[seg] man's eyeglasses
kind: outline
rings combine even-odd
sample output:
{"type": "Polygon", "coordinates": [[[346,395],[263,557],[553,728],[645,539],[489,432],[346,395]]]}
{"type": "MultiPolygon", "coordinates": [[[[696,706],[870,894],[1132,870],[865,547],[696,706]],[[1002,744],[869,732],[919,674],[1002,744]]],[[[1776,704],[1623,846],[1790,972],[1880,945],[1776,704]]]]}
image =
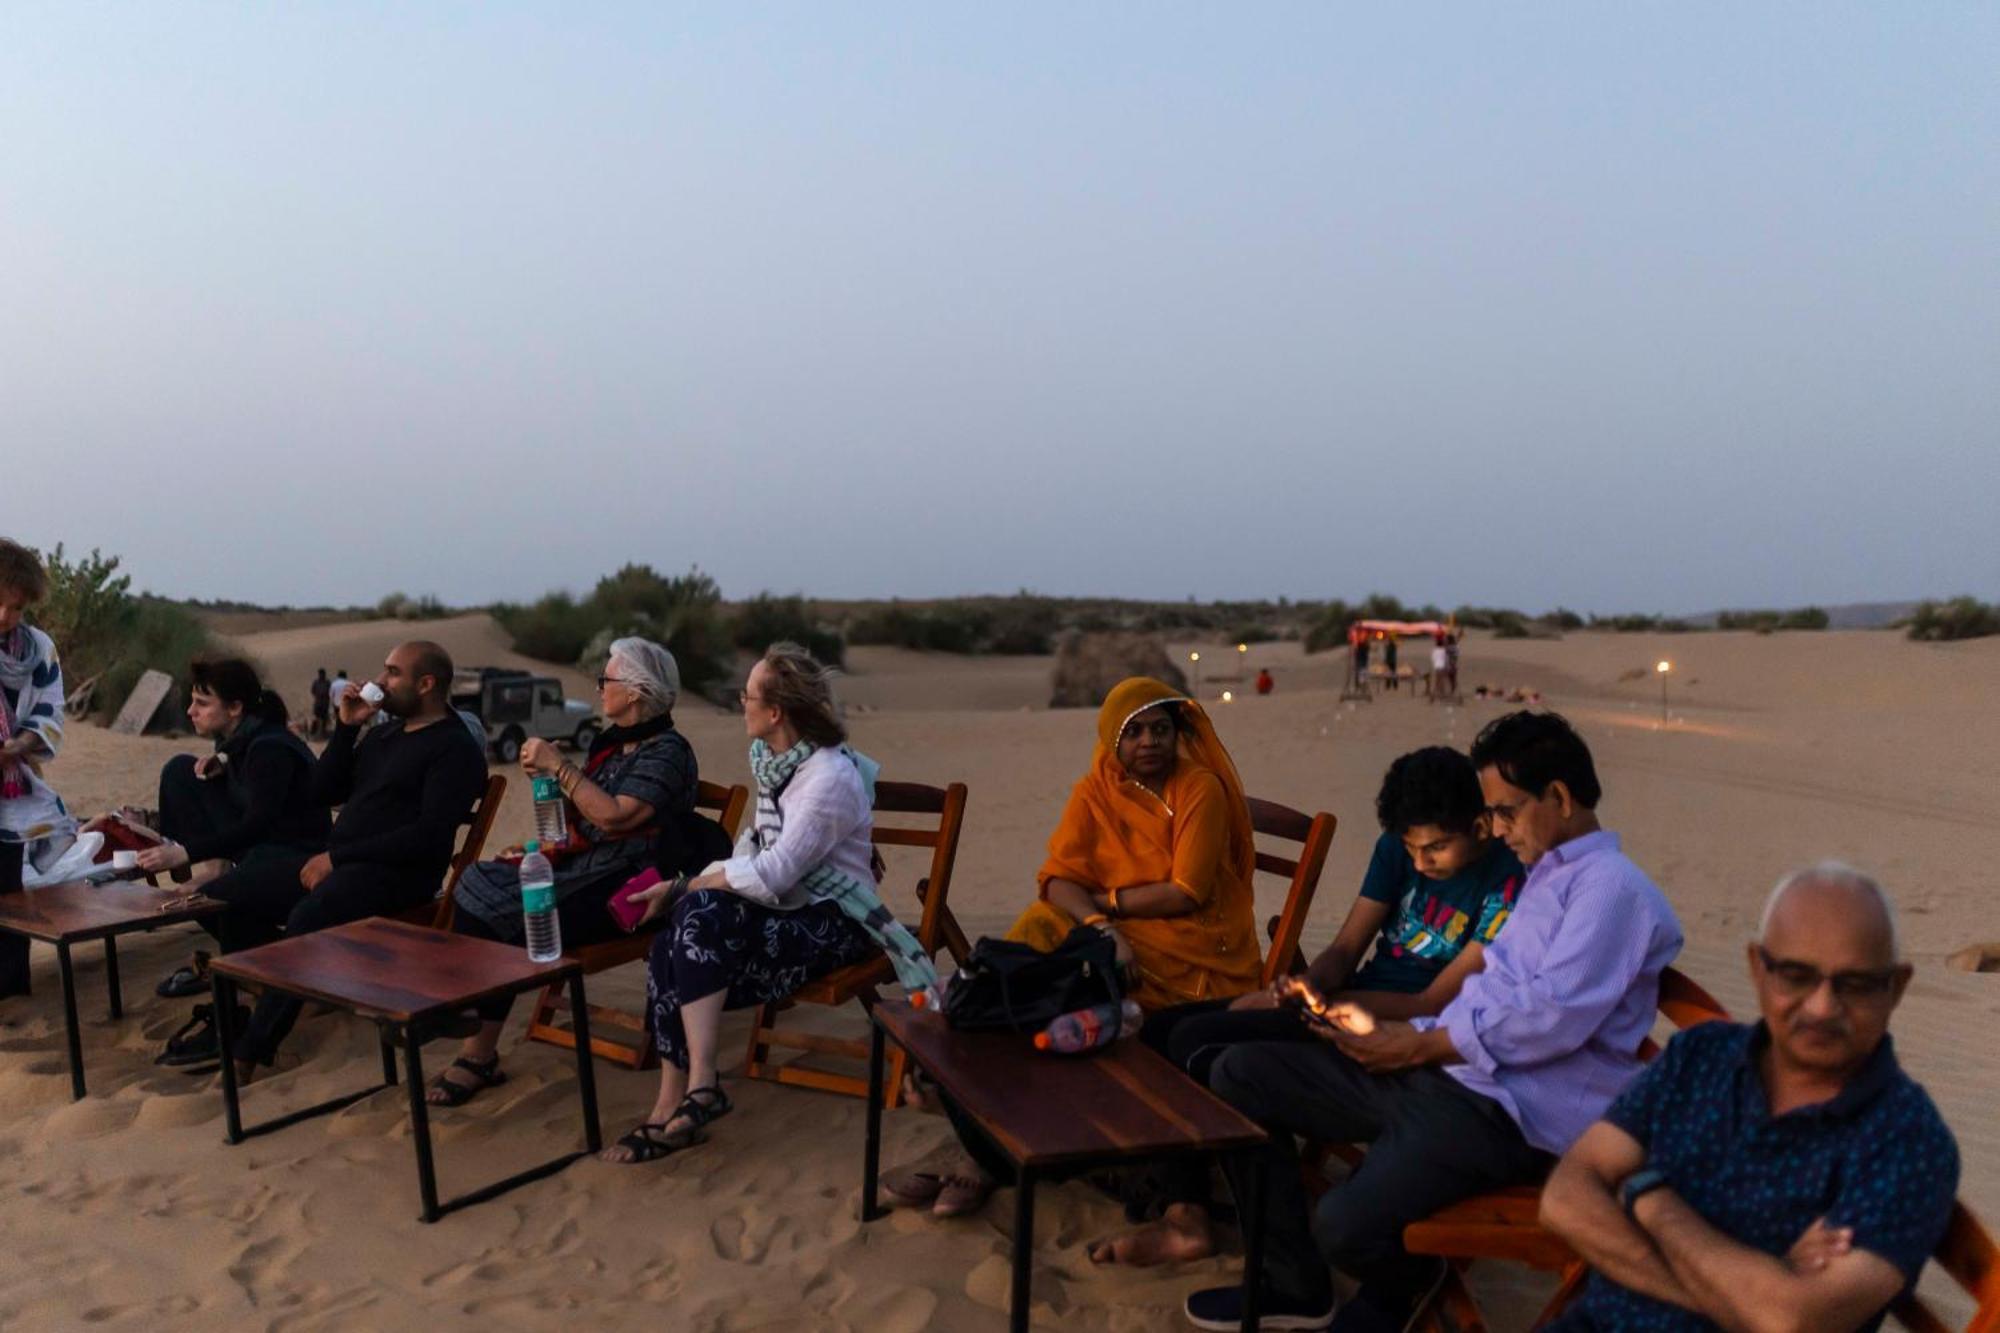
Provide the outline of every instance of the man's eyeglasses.
{"type": "Polygon", "coordinates": [[[738,695],[739,707],[746,707],[752,703],[761,703],[765,702],[761,697],[752,695],[746,690],[739,690],[738,695]]]}
{"type": "Polygon", "coordinates": [[[1810,963],[1776,957],[1759,945],[1756,950],[1765,974],[1780,992],[1795,997],[1810,995],[1829,982],[1836,997],[1844,1001],[1877,1001],[1890,992],[1901,972],[1898,966],[1869,970],[1851,970],[1826,973],[1810,963]]]}
{"type": "Polygon", "coordinates": [[[597,687],[601,690],[607,685],[613,683],[624,683],[622,678],[605,675],[600,675],[596,677],[597,687]]]}

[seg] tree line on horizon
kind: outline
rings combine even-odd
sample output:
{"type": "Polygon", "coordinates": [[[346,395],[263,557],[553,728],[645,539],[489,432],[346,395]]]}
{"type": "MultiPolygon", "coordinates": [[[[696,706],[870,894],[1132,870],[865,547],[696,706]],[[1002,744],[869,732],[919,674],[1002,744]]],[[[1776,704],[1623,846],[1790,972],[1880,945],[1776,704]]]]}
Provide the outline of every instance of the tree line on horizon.
{"type": "MultiPolygon", "coordinates": [[[[529,603],[502,602],[486,608],[523,656],[589,669],[600,662],[612,638],[638,633],[674,651],[687,689],[711,694],[735,679],[738,658],[784,638],[801,643],[824,661],[839,665],[849,646],[882,645],[965,655],[1047,655],[1065,633],[1122,630],[1251,642],[1298,639],[1309,653],[1345,647],[1349,625],[1360,619],[1446,620],[1509,639],[1558,637],[1567,632],[1813,631],[1826,629],[1830,618],[1821,607],[1722,611],[1710,625],[1658,614],[1584,615],[1561,607],[1533,615],[1509,607],[1410,605],[1378,592],[1358,601],[1229,600],[1204,602],[1044,596],[1025,589],[1011,595],[918,600],[838,601],[765,591],[743,601],[727,602],[714,579],[697,568],[673,577],[634,562],[601,579],[582,597],[558,590],[529,603]]],[[[49,574],[50,593],[30,616],[57,641],[70,691],[94,681],[91,712],[114,711],[147,669],[160,669],[182,680],[189,660],[227,648],[206,617],[303,612],[338,617],[431,620],[479,608],[452,608],[435,596],[392,593],[372,607],[271,608],[245,602],[176,600],[133,591],[116,555],[70,556],[60,544],[42,555],[49,574]]],[[[1921,602],[1897,625],[1911,640],[1941,642],[2000,635],[2000,606],[1964,596],[1921,602]]]]}

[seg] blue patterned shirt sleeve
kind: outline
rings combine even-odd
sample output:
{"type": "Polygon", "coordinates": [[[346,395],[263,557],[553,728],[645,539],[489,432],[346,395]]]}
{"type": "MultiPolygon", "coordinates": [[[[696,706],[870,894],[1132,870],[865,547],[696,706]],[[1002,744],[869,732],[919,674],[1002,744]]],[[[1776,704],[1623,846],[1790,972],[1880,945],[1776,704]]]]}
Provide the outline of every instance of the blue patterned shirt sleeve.
{"type": "Polygon", "coordinates": [[[1892,1094],[1896,1101],[1887,1118],[1889,1132],[1872,1134],[1856,1144],[1848,1168],[1843,1172],[1844,1186],[1827,1214],[1831,1225],[1854,1228],[1853,1244],[1892,1263],[1911,1284],[1942,1238],[1955,1201],[1960,1166],[1955,1140],[1928,1099],[1914,1084],[1905,1084],[1892,1094]]]}
{"type": "Polygon", "coordinates": [[[1697,1047],[1706,1044],[1700,1028],[1674,1035],[1662,1053],[1642,1070],[1606,1110],[1604,1120],[1628,1134],[1644,1148],[1650,1151],[1662,1117],[1679,1102],[1685,1114],[1686,1082],[1690,1064],[1698,1058],[1697,1047]]]}

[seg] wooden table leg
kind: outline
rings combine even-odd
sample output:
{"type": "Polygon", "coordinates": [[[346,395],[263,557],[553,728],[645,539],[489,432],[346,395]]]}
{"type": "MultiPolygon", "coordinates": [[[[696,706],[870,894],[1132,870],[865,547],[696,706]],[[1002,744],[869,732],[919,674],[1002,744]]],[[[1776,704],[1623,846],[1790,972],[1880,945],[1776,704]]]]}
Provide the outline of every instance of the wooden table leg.
{"type": "Polygon", "coordinates": [[[885,1057],[885,1031],[870,1018],[871,1036],[867,1094],[866,1131],[864,1149],[864,1177],[860,1220],[867,1222],[878,1218],[886,1212],[879,1207],[878,1194],[881,1119],[883,1107],[883,1081],[885,1057]]]}
{"type": "Polygon", "coordinates": [[[81,1100],[86,1094],[71,947],[66,943],[57,943],[57,950],[64,1007],[68,1056],[73,1100],[81,1100]]]}
{"type": "Polygon", "coordinates": [[[1024,1166],[1017,1169],[1016,1212],[1013,1243],[1014,1247],[1010,1303],[1010,1330],[1014,1333],[1028,1333],[1030,1321],[1034,1208],[1036,1173],[1032,1167],[1024,1166]]]}

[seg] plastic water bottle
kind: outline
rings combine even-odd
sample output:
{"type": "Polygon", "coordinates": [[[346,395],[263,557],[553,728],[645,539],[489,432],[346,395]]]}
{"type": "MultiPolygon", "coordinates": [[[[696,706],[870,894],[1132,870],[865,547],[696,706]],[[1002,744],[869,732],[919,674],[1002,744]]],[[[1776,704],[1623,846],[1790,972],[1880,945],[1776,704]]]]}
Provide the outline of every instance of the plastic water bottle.
{"type": "Polygon", "coordinates": [[[562,950],[552,867],[547,857],[541,853],[539,841],[529,841],[524,848],[525,854],[520,867],[520,876],[527,951],[530,961],[538,964],[553,962],[561,956],[562,950]]]}
{"type": "Polygon", "coordinates": [[[1116,1008],[1107,1003],[1059,1015],[1034,1037],[1035,1049],[1056,1054],[1078,1054],[1092,1050],[1138,1032],[1144,1020],[1143,1009],[1128,997],[1116,1008]]]}
{"type": "Polygon", "coordinates": [[[552,847],[561,846],[567,839],[565,800],[557,779],[554,775],[536,775],[531,781],[535,826],[538,840],[543,844],[552,847]]]}

